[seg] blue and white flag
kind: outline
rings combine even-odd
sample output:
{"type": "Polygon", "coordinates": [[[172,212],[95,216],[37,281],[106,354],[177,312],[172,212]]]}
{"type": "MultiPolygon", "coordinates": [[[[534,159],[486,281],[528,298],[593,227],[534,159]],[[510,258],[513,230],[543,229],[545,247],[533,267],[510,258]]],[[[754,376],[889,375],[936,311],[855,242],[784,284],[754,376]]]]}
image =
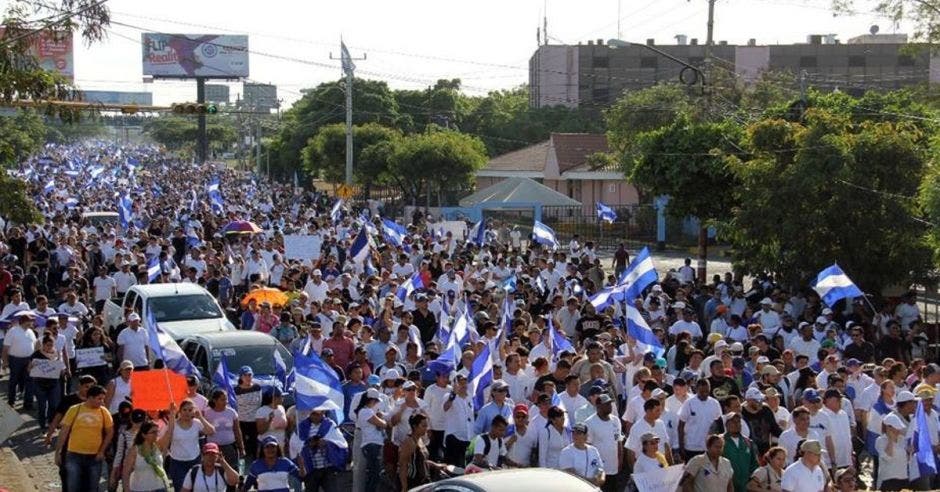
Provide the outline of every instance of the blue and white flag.
{"type": "Polygon", "coordinates": [[[220,180],[218,176],[213,176],[210,180],[206,187],[207,194],[211,194],[214,192],[220,192],[220,180]]]}
{"type": "Polygon", "coordinates": [[[447,302],[446,296],[442,296],[442,306],[438,321],[438,327],[436,335],[437,339],[442,345],[448,342],[450,335],[449,323],[450,311],[447,302]]]}
{"type": "Polygon", "coordinates": [[[191,194],[189,208],[190,212],[195,212],[196,209],[198,205],[197,194],[195,190],[191,190],[190,193],[191,194]]]}
{"type": "Polygon", "coordinates": [[[103,166],[99,166],[90,170],[90,175],[93,180],[97,179],[98,177],[105,169],[103,166]]]}
{"type": "Polygon", "coordinates": [[[220,389],[224,390],[227,396],[228,406],[233,409],[237,409],[237,400],[232,381],[234,378],[232,374],[228,371],[226,355],[223,353],[220,357],[219,362],[213,374],[212,379],[213,384],[220,389]]]}
{"type": "Polygon", "coordinates": [[[120,221],[122,228],[127,229],[133,220],[133,202],[129,195],[123,195],[118,199],[117,206],[120,221]]]}
{"type": "Polygon", "coordinates": [[[415,272],[412,277],[405,281],[398,289],[396,293],[399,299],[403,302],[412,292],[426,288],[421,277],[420,272],[415,272]]]}
{"type": "Polygon", "coordinates": [[[294,387],[297,410],[332,410],[336,412],[338,421],[344,421],[343,409],[345,400],[341,382],[333,369],[324,363],[316,353],[312,351],[308,354],[297,351],[294,355],[295,383],[294,387]]]}
{"type": "Polygon", "coordinates": [[[814,288],[825,304],[831,307],[837,302],[844,298],[852,298],[865,295],[861,291],[849,278],[841,269],[837,264],[833,265],[823,270],[818,274],[814,288]]]}
{"type": "Polygon", "coordinates": [[[468,377],[468,391],[473,397],[474,409],[481,409],[485,403],[485,390],[493,383],[493,361],[490,352],[490,348],[489,344],[484,344],[484,347],[474,360],[471,366],[468,377]]]}
{"type": "Polygon", "coordinates": [[[500,282],[499,287],[508,293],[512,293],[516,291],[517,279],[515,272],[500,282]]]}
{"type": "Polygon", "coordinates": [[[48,194],[55,190],[55,181],[54,179],[50,179],[44,187],[42,191],[46,194],[48,194]]]}
{"type": "Polygon", "coordinates": [[[924,401],[918,401],[914,420],[915,430],[910,443],[915,450],[916,461],[920,472],[920,476],[931,475],[937,475],[937,470],[936,463],[932,445],[931,433],[927,415],[924,409],[924,401]]]}
{"type": "Polygon", "coordinates": [[[224,213],[224,201],[219,191],[215,190],[209,193],[210,205],[214,213],[219,214],[224,213]]]}
{"type": "Polygon", "coordinates": [[[366,228],[362,227],[353,242],[350,248],[350,257],[354,263],[360,264],[364,264],[370,255],[371,239],[367,233],[366,228]]]}
{"type": "Polygon", "coordinates": [[[486,238],[486,233],[485,222],[482,218],[479,222],[477,222],[469,232],[468,241],[480,247],[484,245],[486,238]]]}
{"type": "Polygon", "coordinates": [[[149,335],[150,348],[154,355],[155,359],[162,359],[164,362],[164,367],[172,371],[185,376],[193,376],[200,377],[200,373],[196,367],[187,357],[175,340],[161,328],[159,327],[152,310],[148,309],[147,320],[149,335]]]}
{"type": "Polygon", "coordinates": [[[293,390],[295,376],[293,368],[288,372],[287,366],[279,350],[275,350],[273,354],[275,370],[275,376],[280,384],[283,391],[286,392],[293,390]]]}
{"type": "Polygon", "coordinates": [[[64,203],[66,207],[70,209],[76,207],[79,203],[79,199],[74,197],[68,197],[65,201],[64,203]]]}
{"type": "Polygon", "coordinates": [[[351,75],[356,68],[356,66],[345,44],[341,38],[341,64],[343,72],[347,75],[351,75]]]}
{"type": "Polygon", "coordinates": [[[382,227],[383,235],[386,241],[399,247],[403,244],[404,240],[407,235],[407,229],[394,221],[389,219],[383,218],[382,221],[382,227]]]}
{"type": "Polygon", "coordinates": [[[331,221],[335,223],[341,220],[342,209],[344,201],[340,199],[335,203],[330,212],[331,221]]]}
{"type": "MultiPolygon", "coordinates": [[[[317,428],[316,433],[312,435],[311,428],[314,424],[308,419],[304,419],[297,423],[297,435],[304,444],[312,437],[319,437],[326,445],[324,450],[326,462],[335,469],[344,469],[347,462],[349,444],[343,436],[339,426],[331,419],[325,416],[317,428]]],[[[307,470],[314,470],[314,456],[319,453],[319,449],[304,445],[300,455],[307,470]]]]}
{"type": "Polygon", "coordinates": [[[147,267],[148,282],[152,283],[160,277],[161,271],[161,267],[160,263],[159,256],[154,256],[148,260],[147,267]]]}
{"type": "Polygon", "coordinates": [[[546,321],[548,326],[549,334],[551,338],[553,356],[556,360],[560,353],[564,351],[575,353],[576,351],[566,336],[555,329],[551,317],[548,317],[546,321]]]}
{"type": "Polygon", "coordinates": [[[596,202],[596,210],[598,219],[609,223],[613,223],[617,219],[617,215],[611,207],[607,206],[600,202],[596,202]]]}
{"type": "Polygon", "coordinates": [[[621,287],[622,296],[619,300],[624,300],[629,302],[641,296],[644,289],[658,280],[658,274],[654,265],[648,248],[644,247],[634,259],[623,273],[618,282],[618,287],[621,287]]]}
{"type": "Polygon", "coordinates": [[[558,242],[554,231],[549,227],[539,221],[535,221],[532,232],[535,241],[539,243],[550,247],[554,249],[558,247],[558,242]]]}
{"type": "Polygon", "coordinates": [[[666,351],[647,323],[638,310],[629,303],[625,303],[626,311],[625,315],[626,321],[626,332],[637,341],[637,348],[642,353],[653,351],[660,358],[666,351]]]}
{"type": "Polygon", "coordinates": [[[614,288],[609,287],[601,290],[589,298],[589,301],[594,307],[597,312],[605,310],[616,301],[617,293],[614,288]]]}
{"type": "Polygon", "coordinates": [[[451,331],[450,336],[458,347],[463,347],[469,340],[471,336],[471,319],[465,308],[458,311],[455,323],[451,331]]]}

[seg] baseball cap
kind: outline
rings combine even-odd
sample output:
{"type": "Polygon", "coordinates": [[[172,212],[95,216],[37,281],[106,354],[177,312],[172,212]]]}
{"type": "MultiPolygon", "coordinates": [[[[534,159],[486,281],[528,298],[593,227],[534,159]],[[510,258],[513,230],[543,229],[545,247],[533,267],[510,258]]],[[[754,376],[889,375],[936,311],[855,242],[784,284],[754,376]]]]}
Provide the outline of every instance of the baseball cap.
{"type": "Polygon", "coordinates": [[[810,388],[803,391],[802,398],[810,402],[815,403],[820,402],[821,398],[817,390],[813,389],[814,388],[810,388]]]}
{"type": "Polygon", "coordinates": [[[416,388],[418,386],[412,381],[408,380],[403,384],[403,388],[404,390],[408,390],[416,388]]]}
{"type": "Polygon", "coordinates": [[[264,437],[261,442],[262,443],[262,447],[266,447],[270,445],[272,445],[276,446],[279,444],[278,439],[274,436],[269,435],[264,437]]]}
{"type": "Polygon", "coordinates": [[[133,369],[134,365],[132,361],[128,360],[123,360],[125,361],[122,361],[119,367],[119,370],[122,371],[126,369],[133,369]]]}
{"type": "Polygon", "coordinates": [[[139,315],[135,312],[132,312],[131,314],[127,316],[127,320],[128,322],[133,321],[140,321],[141,319],[139,315]]]}
{"type": "Polygon", "coordinates": [[[781,374],[780,373],[780,372],[775,366],[771,365],[766,365],[768,366],[763,367],[761,371],[761,375],[769,375],[773,376],[781,374]]]}
{"type": "Polygon", "coordinates": [[[778,397],[780,396],[777,390],[773,387],[770,387],[765,390],[764,394],[767,398],[778,397]]]}
{"type": "Polygon", "coordinates": [[[516,404],[513,410],[513,414],[519,413],[523,414],[528,415],[528,406],[522,403],[516,404]]]}
{"type": "Polygon", "coordinates": [[[583,434],[587,434],[588,430],[586,425],[583,423],[578,423],[573,426],[572,429],[573,432],[583,434]]]}
{"type": "Polygon", "coordinates": [[[743,345],[739,342],[735,342],[730,345],[730,350],[733,352],[743,352],[743,345]]]}
{"type": "Polygon", "coordinates": [[[889,426],[897,430],[905,430],[906,426],[899,416],[893,413],[891,413],[883,419],[883,425],[889,426]]]}
{"type": "Polygon", "coordinates": [[[761,305],[771,305],[773,304],[772,300],[768,297],[764,297],[760,302],[761,305]]]}
{"type": "Polygon", "coordinates": [[[828,324],[829,322],[829,320],[824,316],[820,316],[816,318],[815,323],[818,324],[828,324]]]}
{"type": "Polygon", "coordinates": [[[854,367],[861,366],[861,362],[858,359],[854,358],[849,358],[844,364],[848,367],[854,367]]]}
{"type": "Polygon", "coordinates": [[[239,374],[242,375],[247,375],[245,374],[253,375],[253,370],[250,366],[246,365],[245,365],[240,368],[239,374]]]}
{"type": "Polygon", "coordinates": [[[756,359],[756,363],[759,364],[766,364],[770,362],[769,358],[765,356],[760,356],[756,359]]]}
{"type": "Polygon", "coordinates": [[[765,396],[757,387],[752,387],[747,390],[745,395],[745,399],[754,400],[761,402],[764,400],[765,396]]]}
{"type": "Polygon", "coordinates": [[[202,454],[219,454],[220,450],[218,444],[209,442],[202,446],[202,454]]]}
{"type": "Polygon", "coordinates": [[[719,348],[724,348],[728,346],[728,344],[725,340],[721,339],[717,340],[714,344],[714,350],[717,352],[719,348]]]}
{"type": "Polygon", "coordinates": [[[821,444],[818,440],[811,439],[804,441],[800,447],[800,451],[804,452],[808,452],[816,454],[822,454],[822,448],[821,444]]]}
{"type": "Polygon", "coordinates": [[[916,398],[914,394],[909,391],[902,391],[897,394],[895,399],[896,403],[902,403],[912,401],[916,398]]]}
{"type": "Polygon", "coordinates": [[[598,405],[609,403],[613,401],[609,394],[605,393],[602,393],[602,394],[598,396],[596,403],[598,405]]]}

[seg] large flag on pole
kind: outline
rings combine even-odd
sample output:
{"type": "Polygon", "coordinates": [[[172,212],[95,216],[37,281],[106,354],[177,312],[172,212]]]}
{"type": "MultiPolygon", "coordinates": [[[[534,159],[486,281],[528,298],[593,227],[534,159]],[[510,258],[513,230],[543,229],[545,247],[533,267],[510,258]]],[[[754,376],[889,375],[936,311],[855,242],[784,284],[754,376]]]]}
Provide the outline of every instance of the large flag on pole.
{"type": "Polygon", "coordinates": [[[617,215],[614,210],[610,207],[600,202],[596,202],[596,210],[598,219],[609,223],[613,223],[617,219],[617,215]]]}
{"type": "Polygon", "coordinates": [[[915,450],[915,455],[921,476],[937,474],[937,470],[934,452],[932,446],[931,433],[927,415],[924,409],[924,401],[920,400],[917,405],[914,422],[915,427],[915,431],[911,438],[911,444],[915,450]]]}
{"type": "Polygon", "coordinates": [[[865,295],[861,291],[841,269],[836,263],[821,271],[818,275],[813,289],[818,293],[823,302],[830,307],[843,298],[852,298],[865,295]]]}
{"type": "Polygon", "coordinates": [[[213,374],[212,379],[213,384],[226,392],[228,404],[230,408],[237,409],[237,401],[232,382],[232,374],[228,371],[226,355],[223,353],[220,357],[219,363],[213,374]]]}
{"type": "Polygon", "coordinates": [[[654,265],[648,248],[644,247],[631,263],[621,276],[618,283],[623,289],[622,299],[629,302],[640,296],[645,288],[658,280],[658,275],[654,265]]]}
{"type": "Polygon", "coordinates": [[[485,403],[485,390],[490,386],[493,381],[493,361],[490,352],[490,344],[484,344],[484,347],[474,360],[471,366],[468,377],[469,383],[468,391],[473,397],[474,409],[481,409],[485,403]]]}
{"type": "Polygon", "coordinates": [[[297,350],[294,354],[294,361],[295,379],[294,383],[295,399],[298,410],[332,410],[336,412],[338,421],[343,421],[344,395],[341,382],[333,369],[324,363],[316,353],[312,351],[307,355],[297,350]]]}
{"type": "Polygon", "coordinates": [[[345,44],[341,38],[341,59],[342,69],[344,73],[348,75],[352,73],[357,68],[345,44]]]}
{"type": "Polygon", "coordinates": [[[486,230],[485,225],[485,221],[482,219],[474,225],[469,234],[468,241],[476,245],[481,248],[485,242],[486,230]]]}
{"type": "Polygon", "coordinates": [[[365,225],[360,230],[353,242],[350,248],[350,256],[354,263],[364,264],[370,253],[371,239],[367,232],[365,225]]]}
{"type": "Polygon", "coordinates": [[[541,244],[548,246],[554,249],[558,248],[558,242],[554,231],[549,227],[539,221],[535,221],[534,224],[532,233],[535,241],[541,244]]]}
{"type": "Polygon", "coordinates": [[[637,309],[629,303],[625,303],[626,311],[626,332],[637,341],[637,347],[643,354],[652,350],[659,358],[664,354],[665,350],[662,345],[637,309]]]}
{"type": "Polygon", "coordinates": [[[152,310],[148,309],[147,320],[149,335],[150,348],[154,355],[154,359],[162,359],[164,363],[164,367],[173,372],[186,376],[192,375],[200,378],[200,373],[196,367],[188,358],[174,339],[161,328],[159,327],[152,310]]]}

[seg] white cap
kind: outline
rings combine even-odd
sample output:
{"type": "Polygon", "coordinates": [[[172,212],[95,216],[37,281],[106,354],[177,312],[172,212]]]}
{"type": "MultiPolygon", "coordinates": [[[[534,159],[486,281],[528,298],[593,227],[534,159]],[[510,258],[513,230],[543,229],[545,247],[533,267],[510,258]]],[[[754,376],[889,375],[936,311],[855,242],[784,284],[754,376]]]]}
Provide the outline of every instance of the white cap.
{"type": "Polygon", "coordinates": [[[714,349],[717,353],[718,348],[724,348],[728,346],[728,343],[723,339],[716,341],[714,345],[714,349]]]}
{"type": "Polygon", "coordinates": [[[383,373],[381,380],[383,384],[387,381],[392,380],[396,380],[401,379],[401,376],[397,370],[398,369],[391,369],[383,373]]]}
{"type": "Polygon", "coordinates": [[[772,305],[773,303],[769,297],[764,297],[760,302],[761,305],[772,305]]]}
{"type": "Polygon", "coordinates": [[[829,322],[829,320],[824,316],[820,316],[816,318],[815,323],[818,324],[828,324],[829,322]]]}
{"type": "Polygon", "coordinates": [[[731,344],[730,349],[733,352],[743,352],[743,345],[739,342],[735,342],[731,344]]]}
{"type": "Polygon", "coordinates": [[[139,315],[135,312],[131,312],[127,317],[127,322],[136,321],[140,321],[141,319],[139,315]]]}
{"type": "Polygon", "coordinates": [[[833,311],[829,308],[824,308],[822,311],[822,315],[829,315],[833,314],[833,311]]]}
{"type": "Polygon", "coordinates": [[[895,403],[902,403],[912,401],[916,399],[915,395],[911,392],[906,390],[898,393],[895,398],[895,403]]]}
{"type": "Polygon", "coordinates": [[[680,310],[685,308],[685,303],[681,301],[680,301],[673,303],[673,308],[676,309],[680,309],[680,310]]]}
{"type": "Polygon", "coordinates": [[[763,393],[756,387],[752,387],[747,390],[745,395],[745,399],[749,399],[759,401],[764,401],[765,397],[763,393]]]}
{"type": "Polygon", "coordinates": [[[668,396],[668,394],[663,390],[659,388],[657,388],[651,392],[651,398],[659,398],[664,396],[668,396]]]}
{"type": "Polygon", "coordinates": [[[897,430],[901,430],[902,431],[906,429],[906,425],[904,423],[898,415],[894,413],[891,413],[883,419],[882,423],[887,426],[889,426],[897,430]]]}
{"type": "Polygon", "coordinates": [[[765,364],[770,362],[769,358],[765,356],[760,356],[756,359],[756,363],[759,364],[765,364]]]}
{"type": "Polygon", "coordinates": [[[320,269],[314,269],[312,273],[313,276],[322,276],[322,273],[320,269]]]}
{"type": "Polygon", "coordinates": [[[654,284],[651,290],[655,292],[662,292],[662,288],[661,285],[657,284],[654,284]]]}

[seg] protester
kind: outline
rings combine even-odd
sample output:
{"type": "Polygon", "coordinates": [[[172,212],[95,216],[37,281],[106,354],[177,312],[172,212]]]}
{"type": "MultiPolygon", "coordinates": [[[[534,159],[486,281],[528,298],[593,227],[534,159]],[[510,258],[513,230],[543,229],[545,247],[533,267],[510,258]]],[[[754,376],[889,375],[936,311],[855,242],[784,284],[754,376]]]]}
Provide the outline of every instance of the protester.
{"type": "Polygon", "coordinates": [[[725,443],[721,436],[712,434],[706,438],[706,449],[704,453],[693,456],[685,465],[683,476],[681,483],[684,491],[707,492],[725,491],[730,492],[734,491],[734,471],[730,461],[721,455],[725,443]]]}
{"type": "Polygon", "coordinates": [[[105,389],[100,386],[92,386],[87,391],[87,398],[83,403],[72,406],[65,414],[61,421],[62,431],[56,445],[55,461],[57,466],[64,466],[66,473],[66,483],[69,491],[93,490],[97,488],[101,476],[105,450],[110,444],[114,434],[113,421],[111,415],[104,406],[105,389]],[[65,451],[63,462],[63,448],[65,451]]]}
{"type": "Polygon", "coordinates": [[[126,457],[123,461],[123,475],[124,489],[130,492],[168,491],[173,486],[164,466],[164,449],[157,444],[159,430],[158,426],[152,422],[144,422],[140,427],[131,447],[129,449],[126,457]]]}
{"type": "Polygon", "coordinates": [[[757,468],[752,474],[746,488],[747,492],[778,492],[782,491],[782,477],[786,462],[786,450],[780,447],[771,447],[764,455],[764,460],[766,464],[757,468]]]}
{"type": "Polygon", "coordinates": [[[289,478],[294,478],[300,480],[304,479],[305,473],[302,460],[299,466],[287,458],[283,457],[280,444],[277,439],[272,436],[268,436],[260,443],[262,456],[252,462],[243,486],[243,490],[248,491],[254,489],[261,491],[266,490],[276,491],[289,490],[290,485],[289,478]]]}
{"type": "Polygon", "coordinates": [[[190,399],[184,399],[177,409],[176,405],[171,403],[169,410],[169,421],[160,438],[160,446],[167,451],[166,470],[171,480],[173,488],[178,491],[181,487],[186,473],[199,462],[200,446],[200,437],[214,435],[215,429],[204,417],[190,399]]]}

